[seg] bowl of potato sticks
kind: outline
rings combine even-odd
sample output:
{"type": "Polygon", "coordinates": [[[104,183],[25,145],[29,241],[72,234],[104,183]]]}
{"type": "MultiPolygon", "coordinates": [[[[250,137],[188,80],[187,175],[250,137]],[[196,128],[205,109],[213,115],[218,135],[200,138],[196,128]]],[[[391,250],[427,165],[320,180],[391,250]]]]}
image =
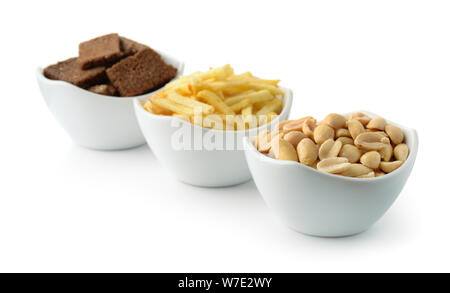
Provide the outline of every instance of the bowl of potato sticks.
{"type": "Polygon", "coordinates": [[[255,183],[266,203],[277,216],[291,228],[305,234],[324,237],[338,237],[356,234],[368,229],[386,213],[401,192],[413,168],[418,149],[418,136],[416,130],[394,123],[370,112],[360,111],[344,115],[332,113],[320,121],[310,116],[282,122],[271,132],[261,133],[256,137],[244,138],[245,152],[247,161],[255,183]]]}
{"type": "Polygon", "coordinates": [[[195,72],[189,75],[182,76],[168,84],[158,92],[151,95],[144,101],[134,100],[136,117],[145,139],[157,158],[166,169],[181,181],[192,185],[209,187],[232,186],[247,181],[252,178],[245,159],[242,142],[244,137],[255,136],[261,131],[272,129],[278,122],[287,119],[291,108],[293,94],[291,90],[278,85],[280,80],[264,79],[253,76],[249,71],[237,75],[229,64],[202,72],[195,72]]]}

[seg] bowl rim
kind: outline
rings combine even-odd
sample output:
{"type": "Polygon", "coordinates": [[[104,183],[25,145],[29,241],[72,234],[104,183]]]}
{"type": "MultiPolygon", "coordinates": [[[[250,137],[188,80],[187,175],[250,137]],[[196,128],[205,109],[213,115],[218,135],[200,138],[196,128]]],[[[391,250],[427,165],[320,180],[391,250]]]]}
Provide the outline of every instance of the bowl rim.
{"type": "Polygon", "coordinates": [[[199,126],[183,120],[176,117],[165,115],[159,115],[151,113],[145,110],[143,106],[139,100],[134,100],[135,111],[138,111],[142,113],[152,119],[166,120],[169,121],[175,119],[183,124],[196,128],[203,130],[219,133],[234,133],[238,134],[254,132],[263,129],[271,128],[278,123],[282,115],[286,114],[286,120],[288,117],[292,106],[293,96],[293,92],[290,88],[279,86],[279,87],[284,93],[284,103],[283,108],[279,115],[273,120],[269,123],[260,126],[255,128],[243,130],[220,130],[203,127],[199,126]]]}
{"type": "MultiPolygon", "coordinates": [[[[156,90],[143,94],[142,95],[125,97],[103,95],[95,93],[83,88],[74,85],[68,82],[60,80],[54,80],[47,78],[43,73],[44,66],[36,66],[36,73],[37,77],[40,82],[46,83],[51,86],[56,85],[67,86],[74,89],[78,90],[82,93],[86,94],[91,95],[100,99],[111,100],[123,101],[127,101],[136,99],[139,100],[144,98],[159,91],[164,88],[164,85],[156,90]]],[[[166,59],[173,60],[173,63],[178,63],[177,67],[177,72],[176,76],[166,83],[173,81],[183,74],[185,65],[184,62],[164,52],[155,49],[156,52],[162,56],[166,63],[168,63],[166,59]]]]}
{"type": "MultiPolygon", "coordinates": [[[[276,164],[282,166],[295,166],[300,169],[307,170],[313,174],[318,174],[318,176],[324,176],[324,178],[332,178],[345,181],[356,182],[372,182],[386,180],[393,176],[400,173],[399,171],[403,170],[410,161],[415,159],[418,149],[418,135],[415,129],[403,126],[397,123],[392,122],[386,118],[387,123],[394,125],[402,129],[402,131],[410,133],[412,138],[411,146],[408,157],[404,163],[397,169],[392,172],[379,177],[365,178],[359,178],[343,176],[324,172],[315,169],[298,162],[283,160],[277,160],[259,152],[251,141],[255,139],[255,137],[243,137],[243,143],[245,152],[254,155],[258,159],[272,164],[276,164]]],[[[342,115],[347,116],[352,113],[359,112],[367,115],[370,117],[383,117],[374,113],[363,110],[349,112],[342,115]]]]}

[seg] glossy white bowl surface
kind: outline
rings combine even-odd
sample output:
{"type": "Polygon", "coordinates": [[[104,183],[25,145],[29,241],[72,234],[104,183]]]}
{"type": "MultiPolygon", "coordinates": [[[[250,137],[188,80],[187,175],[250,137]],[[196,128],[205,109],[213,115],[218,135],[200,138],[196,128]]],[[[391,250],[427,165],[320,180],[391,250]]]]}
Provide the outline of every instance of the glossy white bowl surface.
{"type": "MultiPolygon", "coordinates": [[[[133,100],[143,100],[156,91],[139,96],[133,97],[113,97],[97,94],[75,86],[67,82],[48,79],[43,74],[42,68],[38,68],[36,74],[39,87],[48,107],[55,118],[76,144],[92,149],[103,150],[117,150],[131,148],[144,144],[145,140],[138,126],[133,107],[133,100]]],[[[183,62],[177,60],[161,52],[159,52],[165,61],[178,69],[177,76],[182,75],[184,68],[183,62]]]]}
{"type": "MultiPolygon", "coordinates": [[[[384,215],[400,193],[406,182],[412,170],[418,152],[418,136],[415,130],[389,122],[402,128],[405,135],[405,142],[410,149],[410,153],[406,161],[400,168],[389,174],[379,177],[366,179],[345,177],[321,172],[296,162],[276,160],[258,152],[253,144],[254,138],[244,138],[245,154],[253,178],[258,189],[269,208],[291,228],[305,234],[326,237],[336,237],[352,235],[365,231],[384,215]]],[[[378,116],[365,111],[360,111],[372,117],[378,116]]]]}
{"type": "Polygon", "coordinates": [[[270,123],[268,125],[246,131],[222,131],[205,128],[168,116],[156,115],[147,112],[139,101],[135,101],[136,116],[147,143],[163,166],[165,167],[176,177],[183,182],[193,185],[207,187],[214,187],[235,185],[250,180],[251,176],[246,163],[241,139],[245,136],[251,136],[256,134],[258,130],[265,128],[271,128],[280,121],[287,119],[290,112],[292,101],[292,91],[286,88],[280,88],[284,91],[283,104],[283,109],[279,116],[270,123]],[[182,130],[187,137],[205,137],[211,135],[225,135],[225,140],[229,141],[232,140],[237,143],[237,149],[233,150],[206,150],[202,144],[202,150],[186,149],[178,149],[173,147],[172,137],[182,130]]]}

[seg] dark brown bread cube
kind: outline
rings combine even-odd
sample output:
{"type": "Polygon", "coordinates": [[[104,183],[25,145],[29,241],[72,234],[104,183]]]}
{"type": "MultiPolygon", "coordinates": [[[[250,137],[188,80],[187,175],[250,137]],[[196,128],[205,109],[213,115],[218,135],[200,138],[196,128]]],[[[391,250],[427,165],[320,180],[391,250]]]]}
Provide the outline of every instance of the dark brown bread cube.
{"type": "Polygon", "coordinates": [[[100,85],[95,85],[89,88],[88,90],[95,93],[102,95],[113,96],[117,95],[117,93],[116,89],[112,86],[108,84],[98,84],[100,85]]]}
{"type": "Polygon", "coordinates": [[[138,52],[147,48],[149,48],[148,46],[144,45],[127,38],[120,36],[120,42],[121,50],[123,57],[125,57],[136,54],[138,52]]]}
{"type": "Polygon", "coordinates": [[[55,80],[60,80],[68,82],[73,84],[79,87],[86,88],[99,83],[104,83],[107,79],[105,71],[105,67],[99,67],[87,70],[83,70],[78,67],[77,62],[77,58],[70,58],[70,59],[51,65],[44,69],[44,76],[50,79],[55,80]]]}
{"type": "Polygon", "coordinates": [[[126,58],[117,63],[107,70],[107,75],[113,85],[119,92],[121,96],[134,96],[146,93],[159,88],[171,80],[177,74],[177,69],[170,65],[166,64],[160,55],[152,49],[148,48],[138,52],[134,55],[126,58]]]}
{"type": "Polygon", "coordinates": [[[118,34],[114,33],[115,34],[110,34],[99,37],[93,39],[79,44],[79,52],[78,63],[79,67],[83,69],[87,69],[100,66],[109,66],[120,59],[122,55],[120,47],[120,39],[118,34]]]}

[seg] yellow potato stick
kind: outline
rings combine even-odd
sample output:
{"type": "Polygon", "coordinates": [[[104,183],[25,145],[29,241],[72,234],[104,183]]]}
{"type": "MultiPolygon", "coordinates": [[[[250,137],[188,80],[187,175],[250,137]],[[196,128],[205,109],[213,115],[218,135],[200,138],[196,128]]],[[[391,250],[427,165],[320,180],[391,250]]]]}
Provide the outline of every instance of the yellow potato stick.
{"type": "Polygon", "coordinates": [[[282,104],[281,100],[275,98],[269,102],[265,105],[259,110],[256,113],[257,116],[264,115],[266,115],[271,112],[277,112],[282,108],[282,104]]]}
{"type": "Polygon", "coordinates": [[[228,77],[234,74],[234,71],[232,67],[228,64],[221,67],[214,68],[202,74],[199,74],[199,77],[204,80],[212,78],[218,80],[224,80],[228,77]]]}
{"type": "Polygon", "coordinates": [[[214,129],[219,130],[223,130],[224,128],[224,122],[220,116],[215,114],[211,115],[209,115],[204,118],[203,121],[203,127],[211,128],[214,129]]]}
{"type": "Polygon", "coordinates": [[[194,99],[183,96],[174,92],[169,92],[167,98],[168,99],[179,104],[195,109],[197,107],[201,109],[201,113],[206,114],[212,114],[214,111],[214,107],[208,104],[200,102],[194,99]]]}
{"type": "Polygon", "coordinates": [[[248,122],[249,118],[250,120],[253,113],[253,105],[250,105],[242,109],[241,113],[243,117],[245,122],[248,122]]]}
{"type": "Polygon", "coordinates": [[[250,90],[246,91],[243,92],[241,90],[240,93],[237,94],[226,98],[225,101],[225,102],[227,105],[231,105],[241,101],[241,100],[245,99],[247,95],[251,93],[255,93],[255,90],[250,90]]]}
{"type": "Polygon", "coordinates": [[[175,91],[180,94],[185,96],[189,96],[193,94],[192,88],[189,82],[187,82],[180,84],[176,89],[175,87],[175,91]]]}
{"type": "Polygon", "coordinates": [[[225,100],[225,98],[223,92],[224,91],[218,91],[217,93],[219,97],[223,100],[225,100]]]}
{"type": "Polygon", "coordinates": [[[235,129],[238,130],[245,130],[246,128],[246,124],[242,116],[243,115],[236,115],[235,118],[235,129]]]}
{"type": "Polygon", "coordinates": [[[260,79],[254,78],[256,79],[252,79],[252,83],[259,83],[271,85],[273,86],[277,86],[280,81],[281,80],[274,80],[260,79]]]}
{"type": "Polygon", "coordinates": [[[208,90],[202,90],[196,95],[201,98],[207,102],[215,108],[219,113],[228,114],[234,114],[234,112],[225,102],[220,99],[220,97],[213,92],[208,90]]]}
{"type": "Polygon", "coordinates": [[[181,114],[190,116],[195,114],[194,113],[194,109],[185,106],[171,101],[167,99],[163,98],[157,98],[152,100],[152,104],[157,106],[158,107],[168,110],[177,114],[181,114]]]}
{"type": "Polygon", "coordinates": [[[250,105],[250,100],[248,99],[244,99],[239,102],[232,105],[229,107],[235,112],[239,112],[244,108],[250,105]]]}
{"type": "Polygon", "coordinates": [[[275,112],[271,112],[267,114],[268,119],[268,123],[269,122],[273,121],[277,116],[278,118],[278,114],[275,112]]]}
{"type": "Polygon", "coordinates": [[[249,87],[258,90],[268,90],[271,94],[276,95],[282,95],[283,93],[281,89],[275,86],[267,84],[253,82],[249,84],[249,87]]]}
{"type": "Polygon", "coordinates": [[[237,96],[226,99],[225,102],[227,105],[231,105],[241,101],[245,99],[249,99],[251,104],[272,100],[274,98],[272,94],[268,91],[266,90],[261,90],[263,91],[254,92],[250,92],[250,93],[237,96]]]}

